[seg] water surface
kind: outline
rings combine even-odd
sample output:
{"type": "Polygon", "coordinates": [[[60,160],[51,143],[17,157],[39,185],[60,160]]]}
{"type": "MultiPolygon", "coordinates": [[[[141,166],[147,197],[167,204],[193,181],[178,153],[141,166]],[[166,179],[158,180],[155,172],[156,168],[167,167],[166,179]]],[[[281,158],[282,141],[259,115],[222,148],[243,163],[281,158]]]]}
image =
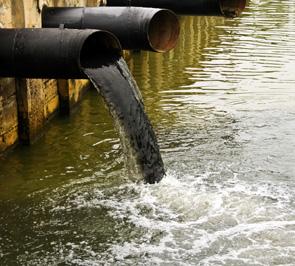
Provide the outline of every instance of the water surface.
{"type": "Polygon", "coordinates": [[[79,109],[71,118],[56,119],[49,127],[45,135],[33,147],[18,149],[0,162],[0,260],[2,265],[139,265],[295,265],[295,140],[294,136],[295,128],[295,51],[295,2],[288,0],[253,0],[242,17],[232,20],[220,18],[185,18],[181,20],[182,34],[177,48],[166,55],[146,53],[135,54],[128,64],[141,90],[147,111],[156,132],[168,175],[157,185],[147,185],[129,180],[125,174],[124,158],[118,135],[114,129],[112,119],[94,90],[89,93],[79,109]]]}

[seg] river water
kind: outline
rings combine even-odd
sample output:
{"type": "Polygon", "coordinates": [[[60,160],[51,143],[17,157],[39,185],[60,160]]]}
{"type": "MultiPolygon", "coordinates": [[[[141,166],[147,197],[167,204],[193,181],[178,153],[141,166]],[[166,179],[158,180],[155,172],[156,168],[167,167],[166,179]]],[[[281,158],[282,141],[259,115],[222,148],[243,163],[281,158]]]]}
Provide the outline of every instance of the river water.
{"type": "Polygon", "coordinates": [[[249,7],[240,18],[229,20],[221,18],[181,18],[182,33],[177,48],[167,54],[137,53],[129,60],[128,64],[141,90],[147,111],[157,135],[167,173],[166,177],[157,185],[148,185],[128,178],[125,171],[123,151],[111,117],[95,91],[90,91],[78,110],[71,117],[55,119],[48,127],[48,131],[34,146],[18,149],[0,161],[0,265],[295,265],[295,259],[295,95],[295,2],[290,0],[252,0],[249,7]]]}

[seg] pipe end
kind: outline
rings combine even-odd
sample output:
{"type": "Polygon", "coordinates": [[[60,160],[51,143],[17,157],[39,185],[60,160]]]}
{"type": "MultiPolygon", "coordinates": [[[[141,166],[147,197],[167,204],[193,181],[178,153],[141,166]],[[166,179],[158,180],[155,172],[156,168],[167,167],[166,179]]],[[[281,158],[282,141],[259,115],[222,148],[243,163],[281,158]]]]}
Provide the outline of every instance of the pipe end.
{"type": "Polygon", "coordinates": [[[179,22],[177,16],[172,11],[163,9],[164,10],[160,10],[154,15],[149,24],[148,31],[148,39],[150,46],[154,51],[159,52],[166,52],[172,49],[176,46],[177,42],[179,36],[180,28],[179,22]]]}
{"type": "Polygon", "coordinates": [[[85,68],[97,68],[109,64],[112,59],[115,60],[122,56],[122,49],[119,40],[112,33],[105,31],[96,31],[88,36],[83,45],[80,51],[80,67],[85,68]]]}

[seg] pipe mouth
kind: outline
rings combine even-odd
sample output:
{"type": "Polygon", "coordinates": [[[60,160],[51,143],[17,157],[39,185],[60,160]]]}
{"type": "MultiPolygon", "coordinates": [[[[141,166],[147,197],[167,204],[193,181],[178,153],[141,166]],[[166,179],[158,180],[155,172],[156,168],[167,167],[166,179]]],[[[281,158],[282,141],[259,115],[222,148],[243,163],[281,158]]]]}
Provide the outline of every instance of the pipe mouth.
{"type": "Polygon", "coordinates": [[[239,16],[242,13],[246,6],[247,0],[220,0],[220,8],[223,15],[227,17],[231,17],[231,18],[239,16]]]}
{"type": "Polygon", "coordinates": [[[180,28],[179,22],[177,16],[172,11],[168,10],[160,10],[153,16],[149,24],[148,29],[148,38],[149,44],[152,49],[157,52],[166,52],[172,49],[176,46],[177,42],[179,36],[180,28]]]}
{"type": "Polygon", "coordinates": [[[84,42],[80,50],[80,57],[79,64],[81,68],[96,68],[100,67],[104,65],[108,65],[112,63],[120,57],[122,56],[122,49],[119,41],[116,36],[109,32],[105,31],[96,31],[89,35],[84,42]]]}

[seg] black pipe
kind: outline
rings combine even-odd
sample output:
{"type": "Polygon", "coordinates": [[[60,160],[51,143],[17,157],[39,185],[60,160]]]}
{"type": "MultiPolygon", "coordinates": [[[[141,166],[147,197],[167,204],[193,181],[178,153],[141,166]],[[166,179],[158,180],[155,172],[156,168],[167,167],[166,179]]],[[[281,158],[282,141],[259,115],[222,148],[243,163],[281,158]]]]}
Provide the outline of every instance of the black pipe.
{"type": "Polygon", "coordinates": [[[246,5],[247,0],[106,0],[105,3],[106,6],[130,6],[145,7],[164,8],[169,9],[180,15],[195,15],[218,16],[235,17],[239,15],[244,9],[246,5]]]}
{"type": "Polygon", "coordinates": [[[73,78],[87,78],[82,69],[87,62],[95,56],[97,64],[104,64],[103,59],[106,53],[111,53],[121,55],[121,47],[116,37],[112,34],[106,31],[90,30],[56,29],[0,29],[0,38],[1,42],[0,49],[0,77],[45,78],[60,78],[64,79],[73,78]]]}
{"type": "Polygon", "coordinates": [[[177,16],[173,12],[169,10],[149,8],[127,7],[91,7],[93,8],[74,7],[70,8],[66,7],[44,7],[42,11],[42,26],[46,28],[56,28],[62,24],[65,28],[88,29],[100,29],[109,31],[118,37],[123,49],[149,50],[159,52],[165,52],[175,47],[179,33],[179,24],[177,16]]]}

